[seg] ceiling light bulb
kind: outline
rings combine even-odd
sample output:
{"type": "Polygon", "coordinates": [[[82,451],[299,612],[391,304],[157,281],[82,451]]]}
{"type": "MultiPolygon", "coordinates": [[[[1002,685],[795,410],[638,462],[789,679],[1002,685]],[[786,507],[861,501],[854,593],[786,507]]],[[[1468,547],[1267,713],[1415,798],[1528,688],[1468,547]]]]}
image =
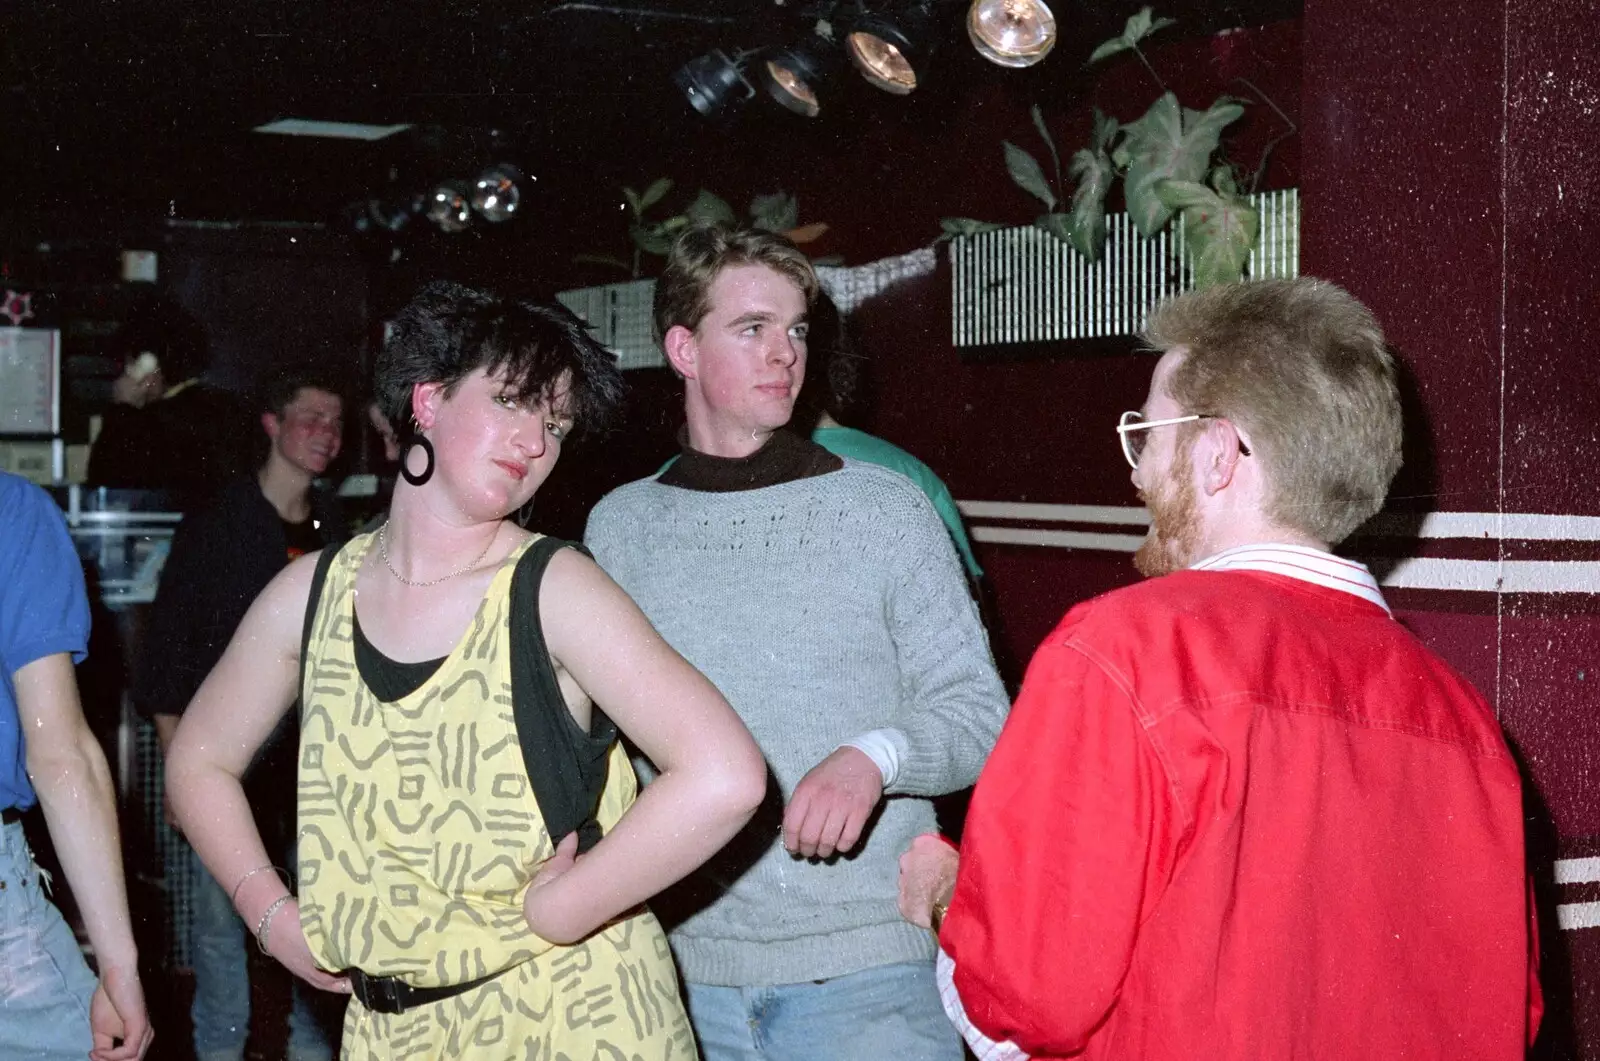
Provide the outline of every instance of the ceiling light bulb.
{"type": "Polygon", "coordinates": [[[820,105],[815,92],[800,73],[776,60],[767,60],[766,73],[777,90],[772,93],[785,106],[808,117],[816,117],[820,112],[820,105]]]}
{"type": "Polygon", "coordinates": [[[907,95],[917,87],[917,76],[909,61],[897,46],[870,32],[858,31],[848,34],[847,41],[850,57],[870,83],[893,94],[907,95]]]}
{"type": "Polygon", "coordinates": [[[817,117],[823,104],[832,100],[832,91],[838,88],[838,74],[844,62],[839,49],[828,34],[819,29],[793,44],[767,51],[757,67],[762,85],[770,96],[785,108],[807,117],[817,117]]]}
{"type": "Polygon", "coordinates": [[[855,17],[846,35],[846,51],[855,65],[871,84],[892,93],[902,95],[910,93],[926,80],[930,60],[937,44],[938,31],[933,18],[934,0],[913,0],[902,4],[881,6],[874,10],[864,11],[855,17]]]}
{"type": "Polygon", "coordinates": [[[437,185],[429,197],[425,215],[444,232],[455,233],[467,229],[471,223],[471,204],[465,189],[461,182],[449,181],[437,185]]]}
{"type": "Polygon", "coordinates": [[[520,205],[525,177],[515,168],[504,163],[485,170],[474,182],[470,199],[472,207],[487,220],[494,222],[503,222],[515,216],[520,205]]]}
{"type": "Polygon", "coordinates": [[[1003,66],[1015,68],[1025,67],[1041,61],[1052,49],[1057,37],[1056,21],[1049,7],[1041,0],[974,0],[969,10],[967,25],[970,38],[979,54],[990,61],[1003,66]]]}

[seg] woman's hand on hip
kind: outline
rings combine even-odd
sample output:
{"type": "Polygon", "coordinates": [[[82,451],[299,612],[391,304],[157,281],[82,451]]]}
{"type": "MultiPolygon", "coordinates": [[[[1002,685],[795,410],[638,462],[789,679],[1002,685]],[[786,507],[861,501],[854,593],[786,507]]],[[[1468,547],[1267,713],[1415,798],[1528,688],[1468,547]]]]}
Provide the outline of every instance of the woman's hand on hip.
{"type": "Polygon", "coordinates": [[[523,900],[524,918],[534,933],[551,942],[561,944],[574,943],[588,931],[576,931],[562,911],[562,889],[552,886],[577,864],[578,833],[574,830],[560,841],[551,857],[544,862],[533,878],[523,900]]]}
{"type": "Polygon", "coordinates": [[[293,974],[313,986],[325,991],[348,994],[352,991],[349,978],[329,973],[319,967],[313,958],[300,923],[298,903],[292,900],[273,916],[267,932],[268,953],[293,974]]]}

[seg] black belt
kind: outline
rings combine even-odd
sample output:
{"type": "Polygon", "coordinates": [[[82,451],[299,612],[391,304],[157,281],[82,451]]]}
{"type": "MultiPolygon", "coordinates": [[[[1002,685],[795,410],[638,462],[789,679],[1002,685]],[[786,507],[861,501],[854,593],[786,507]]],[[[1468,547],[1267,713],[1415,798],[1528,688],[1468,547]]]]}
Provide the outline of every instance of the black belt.
{"type": "Polygon", "coordinates": [[[0,824],[11,824],[21,822],[25,816],[23,811],[13,807],[8,807],[0,812],[0,824]]]}
{"type": "Polygon", "coordinates": [[[352,986],[352,993],[370,1011],[388,1014],[400,1014],[410,1009],[456,996],[488,982],[518,967],[512,967],[465,983],[436,987],[414,987],[393,976],[370,976],[357,968],[346,971],[352,986]]]}

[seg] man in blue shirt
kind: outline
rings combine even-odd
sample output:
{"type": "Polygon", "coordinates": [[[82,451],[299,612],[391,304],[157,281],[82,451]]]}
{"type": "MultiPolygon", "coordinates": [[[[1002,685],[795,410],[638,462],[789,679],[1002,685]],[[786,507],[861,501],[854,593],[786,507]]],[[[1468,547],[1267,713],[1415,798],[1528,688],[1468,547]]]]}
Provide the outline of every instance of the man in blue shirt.
{"type": "Polygon", "coordinates": [[[90,622],[83,573],[59,509],[43,491],[16,476],[0,472],[0,819],[0,1057],[117,1061],[142,1058],[152,1039],[140,980],[125,890],[113,787],[105,757],[81,711],[73,665],[85,657],[90,622]],[[57,852],[78,902],[100,970],[97,983],[62,916],[42,893],[39,872],[24,835],[20,817],[38,801],[57,852]]]}

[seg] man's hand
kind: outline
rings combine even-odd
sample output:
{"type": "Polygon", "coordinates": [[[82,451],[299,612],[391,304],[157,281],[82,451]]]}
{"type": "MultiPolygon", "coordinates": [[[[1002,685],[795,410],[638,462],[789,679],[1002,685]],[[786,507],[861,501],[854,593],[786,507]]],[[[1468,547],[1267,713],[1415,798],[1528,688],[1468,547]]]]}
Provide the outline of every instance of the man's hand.
{"type": "Polygon", "coordinates": [[[948,902],[954,889],[959,859],[957,851],[938,835],[929,833],[914,838],[911,847],[900,857],[899,910],[905,919],[918,926],[931,929],[931,910],[936,901],[948,902]]]}
{"type": "Polygon", "coordinates": [[[791,853],[808,858],[829,858],[836,852],[847,852],[853,849],[882,795],[883,779],[879,768],[866,754],[850,745],[838,749],[809,771],[796,788],[785,811],[783,823],[784,844],[791,853]]]}
{"type": "Polygon", "coordinates": [[[142,408],[162,395],[164,388],[163,378],[159,370],[140,373],[135,365],[131,364],[113,383],[112,389],[114,402],[131,406],[135,408],[142,408]]]}
{"type": "Polygon", "coordinates": [[[136,1061],[144,1056],[155,1036],[150,1026],[143,991],[135,970],[110,967],[104,971],[91,1001],[90,1020],[93,1047],[89,1055],[92,1061],[136,1061]]]}

